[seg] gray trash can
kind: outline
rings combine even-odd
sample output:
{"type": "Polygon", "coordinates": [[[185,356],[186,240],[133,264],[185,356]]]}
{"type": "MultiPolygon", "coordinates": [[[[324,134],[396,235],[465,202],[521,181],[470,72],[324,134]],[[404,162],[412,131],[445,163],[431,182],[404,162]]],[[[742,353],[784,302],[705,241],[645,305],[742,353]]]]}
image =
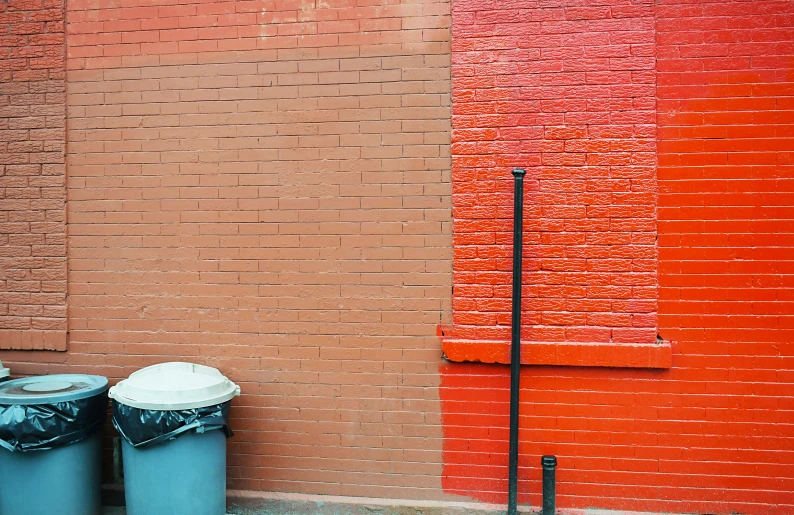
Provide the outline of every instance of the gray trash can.
{"type": "Polygon", "coordinates": [[[214,368],[188,363],[164,363],[139,370],[109,390],[113,409],[113,424],[122,436],[122,455],[127,515],[170,515],[181,513],[196,515],[223,515],[226,511],[226,438],[232,434],[229,425],[229,411],[232,398],[240,394],[240,388],[214,368]]]}
{"type": "Polygon", "coordinates": [[[10,371],[8,368],[4,368],[1,360],[0,362],[0,382],[2,382],[8,380],[10,376],[10,371]]]}
{"type": "Polygon", "coordinates": [[[101,440],[100,431],[107,414],[107,379],[99,376],[75,375],[53,375],[24,378],[0,383],[0,515],[99,515],[101,509],[101,440]]]}

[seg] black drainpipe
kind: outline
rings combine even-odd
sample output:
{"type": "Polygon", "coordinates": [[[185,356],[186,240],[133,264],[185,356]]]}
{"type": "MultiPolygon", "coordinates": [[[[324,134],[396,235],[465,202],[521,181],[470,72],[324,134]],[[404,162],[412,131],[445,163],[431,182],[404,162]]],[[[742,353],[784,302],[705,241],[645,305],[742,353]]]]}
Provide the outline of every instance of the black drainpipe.
{"type": "Polygon", "coordinates": [[[518,432],[519,410],[520,368],[521,293],[522,285],[522,251],[523,229],[523,180],[526,172],[522,169],[514,169],[512,173],[514,177],[514,220],[512,298],[511,358],[510,420],[509,443],[508,515],[517,515],[518,459],[518,432]]]}

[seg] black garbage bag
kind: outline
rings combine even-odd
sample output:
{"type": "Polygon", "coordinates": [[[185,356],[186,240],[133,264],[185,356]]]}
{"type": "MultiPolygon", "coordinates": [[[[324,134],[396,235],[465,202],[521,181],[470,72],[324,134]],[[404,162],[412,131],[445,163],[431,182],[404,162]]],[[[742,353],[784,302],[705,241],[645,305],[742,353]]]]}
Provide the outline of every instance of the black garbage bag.
{"type": "Polygon", "coordinates": [[[128,406],[112,400],[112,424],[129,444],[136,448],[143,448],[174,439],[181,435],[191,431],[199,433],[214,430],[223,430],[227,438],[233,435],[229,422],[231,401],[207,407],[170,411],[142,409],[128,406]]]}
{"type": "Polygon", "coordinates": [[[103,394],[76,400],[47,404],[15,405],[0,405],[0,447],[13,452],[43,451],[62,447],[82,441],[92,436],[101,429],[107,414],[107,395],[103,394]]]}

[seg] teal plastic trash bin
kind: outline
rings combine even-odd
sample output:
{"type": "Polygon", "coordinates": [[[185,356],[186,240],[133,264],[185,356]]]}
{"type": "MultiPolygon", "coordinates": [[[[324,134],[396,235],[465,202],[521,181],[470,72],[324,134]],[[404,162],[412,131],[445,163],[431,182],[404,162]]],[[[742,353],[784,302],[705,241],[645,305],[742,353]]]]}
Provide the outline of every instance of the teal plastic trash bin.
{"type": "Polygon", "coordinates": [[[0,383],[0,515],[99,515],[101,510],[101,427],[107,415],[107,379],[99,376],[75,375],[51,375],[12,380],[0,383]]]}
{"type": "Polygon", "coordinates": [[[110,390],[113,410],[113,424],[122,436],[122,455],[127,515],[171,515],[181,513],[196,515],[223,515],[226,511],[226,438],[232,434],[229,425],[229,411],[232,398],[240,394],[240,388],[214,368],[188,363],[163,363],[137,371],[110,390]]]}
{"type": "Polygon", "coordinates": [[[3,367],[3,365],[1,361],[0,362],[0,382],[2,382],[8,380],[10,376],[10,370],[7,368],[3,367]]]}

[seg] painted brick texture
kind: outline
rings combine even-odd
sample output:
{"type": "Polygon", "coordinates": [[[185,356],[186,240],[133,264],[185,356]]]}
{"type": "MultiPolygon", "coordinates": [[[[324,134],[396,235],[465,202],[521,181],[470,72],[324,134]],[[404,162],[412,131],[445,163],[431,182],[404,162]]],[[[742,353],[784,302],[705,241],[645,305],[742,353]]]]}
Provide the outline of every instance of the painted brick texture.
{"type": "Polygon", "coordinates": [[[66,350],[66,245],[64,164],[65,132],[65,82],[63,4],[61,0],[10,0],[0,3],[0,349],[39,349],[66,350]]]}
{"type": "MultiPolygon", "coordinates": [[[[520,500],[540,505],[540,455],[555,454],[558,458],[558,506],[569,508],[598,507],[656,512],[784,514],[794,511],[794,440],[792,382],[792,246],[792,107],[794,103],[794,4],[786,1],[664,1],[655,5],[625,2],[625,7],[653,13],[655,30],[658,172],[659,334],[673,343],[672,368],[668,371],[591,368],[523,367],[522,374],[520,500]]],[[[442,405],[445,434],[443,483],[446,491],[493,502],[506,500],[509,374],[506,367],[476,364],[449,364],[442,368],[442,405]]],[[[492,58],[498,62],[503,47],[492,26],[485,35],[494,38],[492,58]]],[[[456,163],[453,176],[456,196],[459,189],[456,163]]],[[[527,46],[543,34],[526,36],[527,46]]],[[[454,88],[453,104],[457,110],[458,86],[454,88]]],[[[597,11],[612,14],[615,5],[597,11]]],[[[506,181],[503,194],[510,197],[506,181]]]]}
{"type": "Polygon", "coordinates": [[[789,343],[794,335],[794,295],[790,294],[794,270],[794,153],[794,6],[789,2],[766,1],[689,4],[670,3],[658,6],[658,63],[660,200],[660,255],[665,266],[660,272],[660,301],[665,307],[663,317],[671,339],[701,339],[740,342],[789,343]]]}
{"type": "Polygon", "coordinates": [[[435,328],[451,313],[450,114],[449,3],[428,1],[240,2],[141,2],[124,0],[98,8],[95,2],[69,2],[68,38],[70,351],[66,357],[3,353],[2,359],[16,374],[67,370],[102,373],[116,380],[149,363],[185,359],[217,367],[243,387],[232,413],[235,436],[229,442],[229,487],[239,489],[412,498],[445,498],[441,485],[441,432],[438,394],[440,350],[435,328]]]}
{"type": "Polygon", "coordinates": [[[15,375],[69,372],[101,373],[115,381],[150,363],[183,359],[218,367],[244,388],[232,411],[235,437],[229,441],[229,487],[240,489],[427,499],[506,501],[509,373],[506,366],[441,362],[437,332],[458,342],[499,343],[508,339],[513,166],[528,168],[524,339],[558,351],[570,344],[596,344],[625,357],[631,347],[655,346],[657,332],[673,348],[670,370],[603,368],[636,364],[569,357],[558,362],[585,366],[522,368],[520,501],[540,505],[540,455],[558,455],[558,506],[697,513],[784,515],[794,511],[792,228],[794,120],[794,5],[790,0],[636,0],[472,1],[447,2],[374,0],[260,0],[178,3],[174,0],[69,1],[68,8],[68,95],[64,97],[62,28],[55,4],[11,0],[1,7],[0,113],[0,171],[0,324],[29,324],[0,329],[0,348],[66,348],[64,191],[69,194],[69,353],[0,350],[15,375]],[[64,189],[64,104],[68,103],[68,184],[64,189]],[[56,325],[39,333],[42,319],[56,325]]]}
{"type": "Polygon", "coordinates": [[[600,2],[516,2],[506,6],[496,1],[462,1],[453,3],[453,164],[455,243],[454,339],[509,341],[512,256],[512,167],[526,168],[524,315],[522,339],[535,342],[652,343],[657,337],[655,95],[653,5],[620,0],[600,2]]]}

